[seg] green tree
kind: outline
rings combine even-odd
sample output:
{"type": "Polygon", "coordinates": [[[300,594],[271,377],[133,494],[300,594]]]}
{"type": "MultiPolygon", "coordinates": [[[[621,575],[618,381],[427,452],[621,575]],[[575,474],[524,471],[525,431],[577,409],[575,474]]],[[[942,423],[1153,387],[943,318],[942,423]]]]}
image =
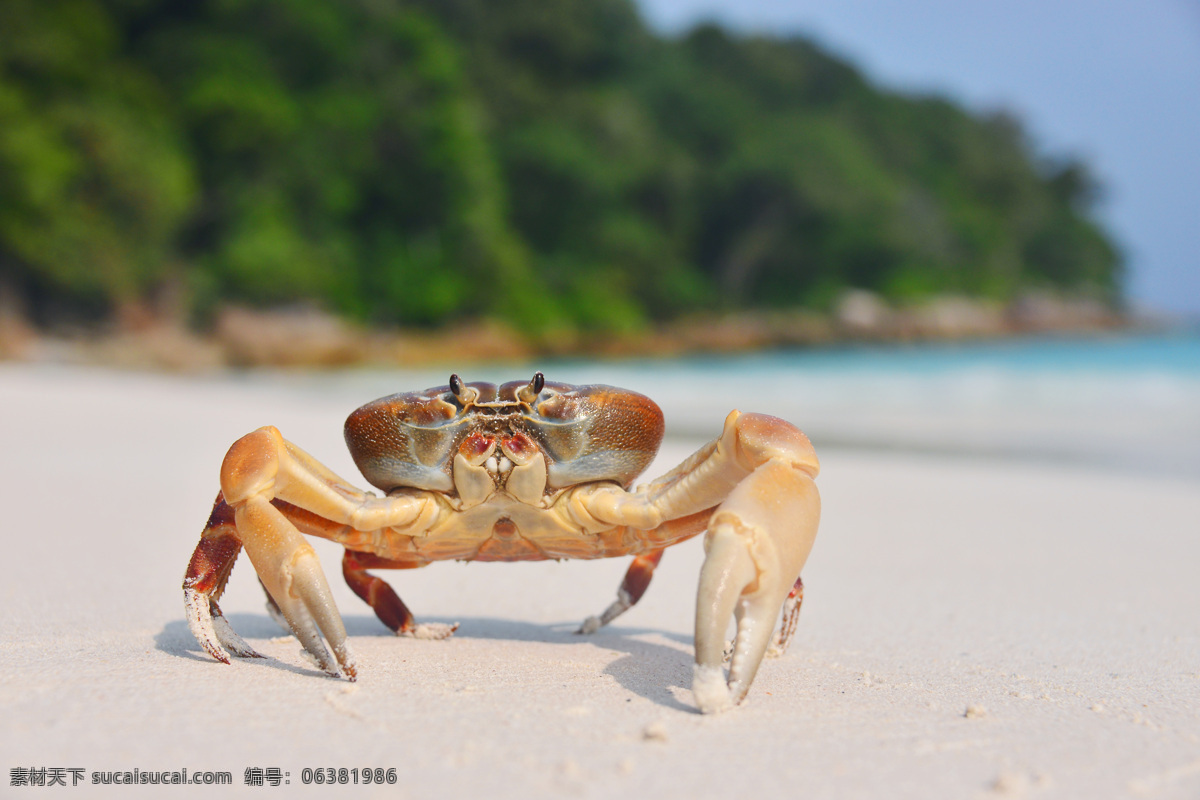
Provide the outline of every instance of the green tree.
{"type": "Polygon", "coordinates": [[[124,55],[121,31],[102,5],[88,0],[49,2],[14,0],[0,5],[0,262],[8,276],[33,292],[102,307],[136,300],[175,267],[175,233],[196,200],[195,176],[184,141],[159,86],[124,55]]]}

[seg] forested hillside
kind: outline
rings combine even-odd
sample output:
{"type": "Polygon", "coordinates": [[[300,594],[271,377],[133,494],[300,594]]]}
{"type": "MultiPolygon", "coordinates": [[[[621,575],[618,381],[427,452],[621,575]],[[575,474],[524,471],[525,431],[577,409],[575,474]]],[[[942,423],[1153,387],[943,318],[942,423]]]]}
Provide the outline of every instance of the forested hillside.
{"type": "Polygon", "coordinates": [[[224,302],[268,306],[307,302],[370,325],[435,326],[465,318],[498,317],[525,331],[555,327],[623,331],[705,309],[825,308],[847,287],[867,288],[898,302],[951,292],[1004,301],[1034,286],[1078,290],[1115,300],[1121,267],[1113,246],[1087,214],[1096,190],[1083,164],[1038,160],[1012,117],[975,117],[947,101],[882,92],[851,67],[803,39],[747,38],[706,25],[674,40],[650,33],[629,0],[216,0],[183,4],[165,0],[5,0],[0,6],[0,285],[42,325],[59,315],[96,320],[167,295],[175,312],[200,325],[224,302]]]}

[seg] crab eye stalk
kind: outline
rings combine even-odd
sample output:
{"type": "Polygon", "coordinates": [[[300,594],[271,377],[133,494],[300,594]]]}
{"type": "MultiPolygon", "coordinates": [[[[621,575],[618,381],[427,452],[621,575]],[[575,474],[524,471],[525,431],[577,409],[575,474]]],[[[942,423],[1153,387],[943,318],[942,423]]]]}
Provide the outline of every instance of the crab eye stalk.
{"type": "Polygon", "coordinates": [[[535,401],[545,385],[545,381],[543,373],[539,371],[535,373],[529,384],[518,390],[517,395],[518,400],[524,403],[530,404],[535,401]]]}
{"type": "Polygon", "coordinates": [[[465,407],[473,403],[479,396],[479,390],[465,385],[457,374],[451,374],[449,381],[449,388],[459,402],[465,407]]]}

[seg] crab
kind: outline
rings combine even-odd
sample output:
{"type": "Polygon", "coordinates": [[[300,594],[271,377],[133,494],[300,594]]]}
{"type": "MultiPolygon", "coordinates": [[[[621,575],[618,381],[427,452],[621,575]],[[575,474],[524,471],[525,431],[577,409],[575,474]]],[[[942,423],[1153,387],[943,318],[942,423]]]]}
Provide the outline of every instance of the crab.
{"type": "Polygon", "coordinates": [[[343,574],[351,589],[398,635],[444,639],[458,626],[419,624],[389,584],[366,570],[417,568],[439,560],[511,561],[634,556],[614,601],[599,615],[585,620],[579,633],[592,633],[627,611],[643,596],[665,548],[704,533],[705,560],[700,573],[695,622],[694,700],[704,714],[726,710],[744,699],[766,652],[782,653],[793,636],[804,592],[800,574],[817,532],[821,502],[814,482],[820,466],[808,438],[790,423],[768,415],[731,411],[720,435],[662,477],[633,489],[632,484],[654,458],[665,432],[662,411],[645,395],[615,387],[547,382],[539,371],[529,382],[465,383],[455,374],[446,386],[380,398],[354,411],[345,422],[345,440],[358,469],[384,496],[357,489],[267,425],[234,442],[220,470],[220,491],[182,583],[188,625],[203,649],[220,662],[260,656],[230,627],[217,604],[243,546],[268,596],[268,609],[289,628],[325,673],[355,681],[357,670],[342,621],[313,548],[301,533],[332,540],[344,546],[343,574]],[[736,636],[727,654],[725,634],[731,617],[736,619],[736,636]]]}

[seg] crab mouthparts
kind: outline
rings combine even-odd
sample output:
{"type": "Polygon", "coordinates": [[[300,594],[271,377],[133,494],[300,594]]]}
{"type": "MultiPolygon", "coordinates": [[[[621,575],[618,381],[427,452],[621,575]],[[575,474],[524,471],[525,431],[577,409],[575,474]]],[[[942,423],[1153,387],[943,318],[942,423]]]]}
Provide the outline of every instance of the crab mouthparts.
{"type": "Polygon", "coordinates": [[[512,461],[504,455],[497,456],[492,455],[487,458],[483,464],[484,467],[497,485],[502,485],[504,480],[511,471],[514,465],[512,461]]]}
{"type": "Polygon", "coordinates": [[[502,487],[515,466],[523,466],[536,456],[539,449],[534,441],[526,434],[520,431],[512,431],[499,435],[473,431],[463,442],[460,448],[460,454],[473,466],[482,466],[493,480],[497,487],[502,487]]]}

